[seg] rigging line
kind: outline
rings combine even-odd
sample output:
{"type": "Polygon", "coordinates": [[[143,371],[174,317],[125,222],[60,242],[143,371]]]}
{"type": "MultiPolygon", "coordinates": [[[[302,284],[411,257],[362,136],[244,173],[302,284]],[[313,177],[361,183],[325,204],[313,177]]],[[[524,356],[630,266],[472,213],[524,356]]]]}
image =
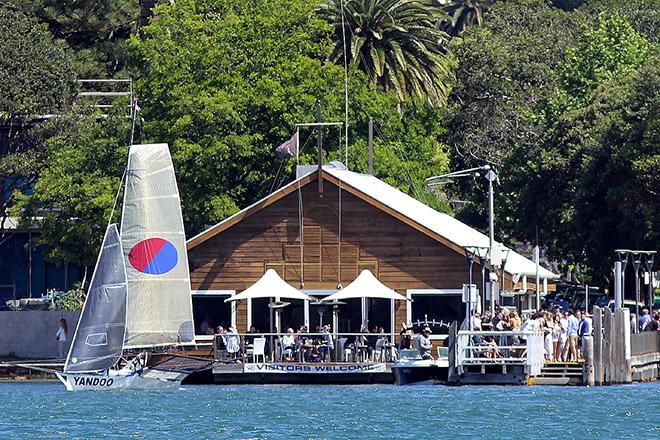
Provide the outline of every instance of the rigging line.
{"type": "Polygon", "coordinates": [[[344,69],[345,109],[345,166],[348,171],[348,117],[349,113],[348,106],[348,66],[347,61],[346,42],[345,19],[345,1],[341,0],[341,13],[342,33],[343,47],[344,69]]]}
{"type": "Polygon", "coordinates": [[[342,180],[338,179],[338,189],[339,187],[338,196],[338,256],[338,286],[337,284],[338,289],[342,289],[341,278],[341,249],[342,227],[342,192],[341,181],[342,180]]]}
{"type": "Polygon", "coordinates": [[[126,177],[127,167],[125,167],[120,181],[119,187],[116,193],[114,201],[108,220],[106,227],[106,231],[112,222],[114,212],[118,203],[118,200],[121,193],[123,183],[126,177]]]}
{"type": "Polygon", "coordinates": [[[268,194],[270,194],[272,193],[276,182],[283,167],[284,161],[285,160],[280,160],[280,165],[276,174],[274,177],[269,191],[268,194]]]}
{"type": "Polygon", "coordinates": [[[299,180],[298,185],[298,207],[299,211],[298,216],[299,226],[300,248],[300,278],[301,288],[305,287],[304,286],[304,266],[303,262],[304,246],[303,242],[304,240],[304,228],[303,221],[304,223],[303,210],[303,202],[301,190],[301,183],[299,180]]]}
{"type": "MultiPolygon", "coordinates": [[[[312,137],[312,135],[310,135],[307,139],[307,140],[303,146],[302,149],[299,150],[298,155],[296,158],[297,165],[301,164],[300,163],[299,156],[302,151],[308,143],[309,141],[312,137]]],[[[288,174],[283,174],[278,184],[273,186],[273,188],[280,188],[282,185],[285,179],[287,178],[288,174]]],[[[295,171],[295,176],[294,180],[297,179],[297,168],[295,171]]],[[[298,140],[298,145],[299,143],[299,133],[298,131],[296,135],[298,140]]],[[[271,192],[272,194],[272,189],[271,192]]]]}
{"type": "MultiPolygon", "coordinates": [[[[362,52],[358,52],[358,54],[362,62],[365,67],[365,71],[371,81],[375,84],[376,84],[376,79],[372,74],[372,72],[366,69],[367,64],[366,60],[362,52]]],[[[355,37],[355,35],[352,28],[349,25],[349,31],[351,34],[351,40],[352,42],[355,37]]]]}
{"type": "MultiPolygon", "coordinates": [[[[298,185],[298,213],[300,241],[300,280],[301,288],[304,287],[304,270],[303,257],[304,253],[303,240],[303,209],[302,200],[301,183],[299,180],[298,185]]],[[[296,130],[296,141],[297,145],[296,162],[296,178],[297,176],[297,168],[299,165],[300,161],[299,161],[301,149],[299,145],[299,134],[300,130],[299,127],[296,130]]],[[[311,137],[311,134],[307,140],[305,146],[311,137]]]]}
{"type": "MultiPolygon", "coordinates": [[[[134,135],[136,122],[137,112],[139,111],[139,107],[137,102],[137,98],[134,98],[132,105],[132,120],[130,136],[130,141],[129,146],[133,145],[134,139],[134,135]]],[[[132,82],[131,84],[131,90],[132,88],[132,82]]]]}

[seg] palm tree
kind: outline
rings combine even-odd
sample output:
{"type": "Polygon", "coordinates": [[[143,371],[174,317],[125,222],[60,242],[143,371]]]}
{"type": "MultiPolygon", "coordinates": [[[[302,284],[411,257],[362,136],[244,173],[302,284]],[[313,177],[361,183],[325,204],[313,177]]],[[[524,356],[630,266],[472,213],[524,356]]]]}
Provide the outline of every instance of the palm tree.
{"type": "Polygon", "coordinates": [[[402,101],[410,96],[427,101],[435,105],[442,105],[446,103],[453,64],[453,58],[445,47],[449,35],[436,27],[436,22],[447,17],[438,4],[430,0],[321,0],[318,10],[319,15],[335,27],[333,39],[335,44],[332,54],[333,61],[344,63],[344,36],[346,49],[346,60],[349,65],[356,65],[367,74],[372,81],[395,93],[402,101]],[[342,32],[342,18],[345,25],[345,33],[342,32]]]}
{"type": "Polygon", "coordinates": [[[450,21],[443,23],[445,29],[451,36],[456,36],[466,27],[470,25],[481,25],[483,22],[483,11],[484,7],[491,5],[495,0],[436,0],[450,16],[450,21]]]}

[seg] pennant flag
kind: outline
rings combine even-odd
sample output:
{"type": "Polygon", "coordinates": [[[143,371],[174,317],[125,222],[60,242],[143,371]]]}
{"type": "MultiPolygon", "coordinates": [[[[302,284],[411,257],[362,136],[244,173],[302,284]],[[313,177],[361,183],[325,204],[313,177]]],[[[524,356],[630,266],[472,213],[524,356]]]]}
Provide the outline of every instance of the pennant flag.
{"type": "Polygon", "coordinates": [[[295,133],[291,138],[278,147],[277,146],[276,153],[278,159],[284,159],[289,157],[293,157],[297,156],[298,152],[298,143],[297,136],[295,133]]]}

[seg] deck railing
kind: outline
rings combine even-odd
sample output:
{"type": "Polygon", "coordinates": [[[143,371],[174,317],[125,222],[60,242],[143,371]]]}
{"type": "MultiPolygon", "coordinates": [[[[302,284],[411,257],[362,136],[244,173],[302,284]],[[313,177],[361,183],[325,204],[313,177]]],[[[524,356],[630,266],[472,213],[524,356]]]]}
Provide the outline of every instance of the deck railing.
{"type": "MultiPolygon", "coordinates": [[[[296,342],[294,353],[294,360],[305,362],[308,353],[315,348],[323,350],[323,362],[365,362],[374,361],[391,362],[397,360],[399,344],[395,342],[395,337],[399,337],[399,333],[295,333],[296,342]],[[356,338],[361,336],[367,338],[360,343],[356,343],[356,338]],[[302,343],[303,337],[306,343],[302,343]]],[[[289,333],[236,333],[224,335],[217,334],[199,338],[197,345],[212,343],[216,359],[226,359],[228,355],[226,348],[227,337],[239,337],[240,353],[230,353],[229,360],[233,357],[249,361],[254,360],[253,346],[247,342],[255,338],[266,338],[265,356],[267,360],[276,362],[285,359],[283,339],[289,333]]]]}
{"type": "Polygon", "coordinates": [[[506,331],[466,331],[460,330],[457,335],[456,366],[461,367],[469,365],[490,365],[497,364],[526,365],[528,375],[534,376],[539,375],[544,364],[544,342],[543,333],[537,333],[506,331]],[[487,337],[492,337],[496,345],[489,345],[484,342],[487,337]]]}
{"type": "Polygon", "coordinates": [[[653,353],[660,353],[660,332],[656,331],[650,331],[646,332],[642,332],[634,334],[631,334],[631,353],[633,356],[653,353]]]}

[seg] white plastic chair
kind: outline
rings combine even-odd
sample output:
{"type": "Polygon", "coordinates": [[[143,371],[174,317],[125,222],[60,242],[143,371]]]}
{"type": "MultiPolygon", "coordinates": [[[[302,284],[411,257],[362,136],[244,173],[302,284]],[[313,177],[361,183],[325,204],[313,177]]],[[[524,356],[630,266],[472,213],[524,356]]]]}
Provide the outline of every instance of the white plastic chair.
{"type": "Polygon", "coordinates": [[[253,341],[253,351],[252,355],[253,359],[253,362],[257,362],[257,357],[261,356],[263,362],[265,363],[265,349],[266,339],[262,337],[263,338],[255,338],[253,341]]]}
{"type": "Polygon", "coordinates": [[[346,358],[344,348],[348,338],[344,337],[342,337],[338,339],[338,347],[336,347],[337,352],[339,357],[338,361],[344,361],[346,358]]]}
{"type": "Polygon", "coordinates": [[[382,362],[384,359],[384,348],[385,340],[381,338],[381,339],[377,340],[373,354],[374,361],[377,361],[382,362]]]}

